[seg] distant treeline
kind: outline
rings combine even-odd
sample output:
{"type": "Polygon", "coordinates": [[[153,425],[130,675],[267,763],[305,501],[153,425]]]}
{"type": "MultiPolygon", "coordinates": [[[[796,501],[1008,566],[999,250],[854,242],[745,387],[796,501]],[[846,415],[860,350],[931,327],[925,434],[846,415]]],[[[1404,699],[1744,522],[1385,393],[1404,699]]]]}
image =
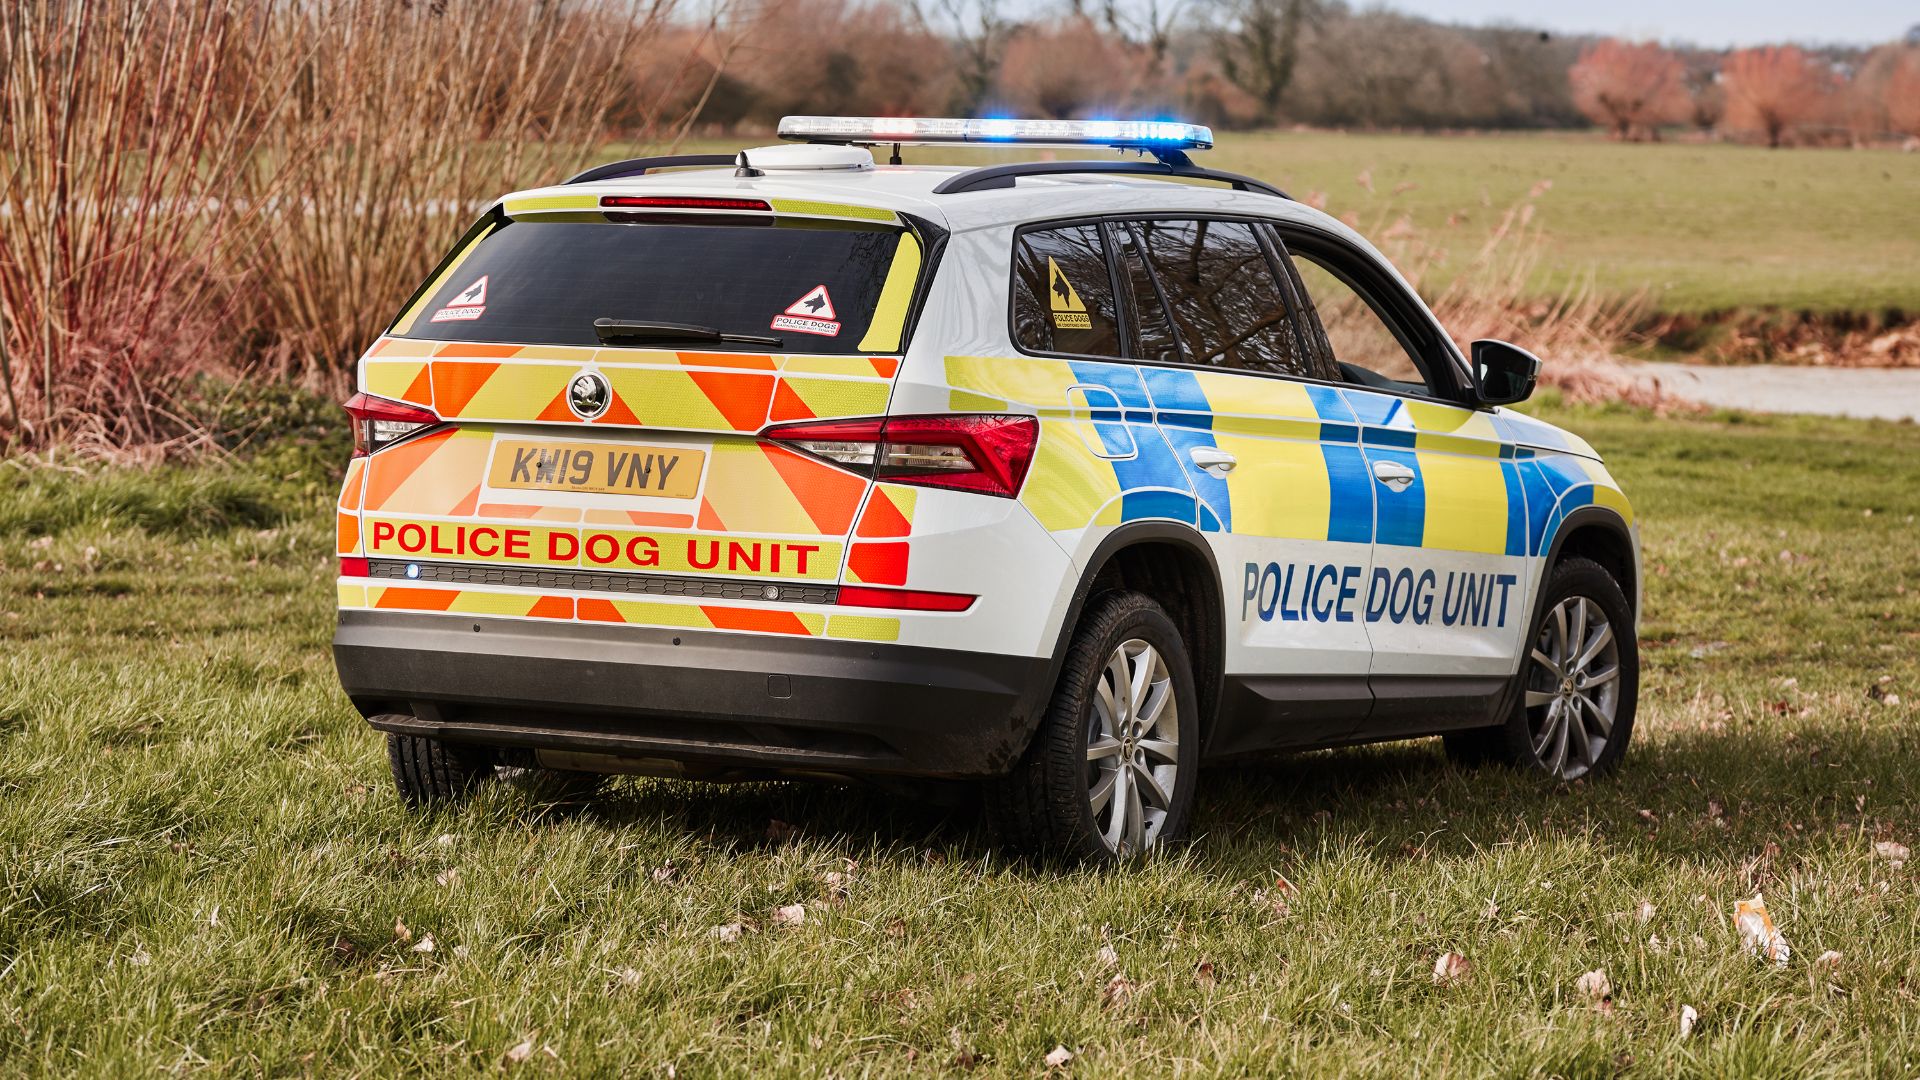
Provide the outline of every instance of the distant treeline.
{"type": "Polygon", "coordinates": [[[1608,128],[1628,137],[1652,136],[1663,126],[1737,132],[1774,142],[1787,137],[1873,137],[1914,131],[1901,125],[1899,102],[1920,96],[1920,26],[1904,42],[1875,48],[1729,52],[1635,46],[1523,27],[1456,27],[1386,10],[1318,0],[1067,0],[1015,17],[1001,0],[744,0],[706,24],[666,34],[648,59],[644,95],[709,130],[763,129],[786,113],[1009,114],[1063,118],[1096,115],[1172,115],[1229,128],[1299,124],[1334,127],[1444,129],[1608,128]],[[1755,90],[1763,81],[1792,89],[1789,129],[1729,96],[1730,82],[1755,90]]]}

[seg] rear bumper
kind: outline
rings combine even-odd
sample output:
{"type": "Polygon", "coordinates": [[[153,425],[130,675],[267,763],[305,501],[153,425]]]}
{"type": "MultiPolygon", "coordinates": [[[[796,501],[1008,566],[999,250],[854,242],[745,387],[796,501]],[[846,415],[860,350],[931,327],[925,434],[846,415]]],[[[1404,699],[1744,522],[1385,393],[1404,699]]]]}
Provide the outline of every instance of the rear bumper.
{"type": "Polygon", "coordinates": [[[636,627],[611,627],[414,613],[341,611],[334,641],[335,662],[343,686],[359,711],[383,730],[485,745],[598,754],[709,767],[711,773],[801,773],[844,776],[880,774],[959,778],[1004,775],[1024,751],[1047,697],[1048,660],[906,646],[636,627]]]}

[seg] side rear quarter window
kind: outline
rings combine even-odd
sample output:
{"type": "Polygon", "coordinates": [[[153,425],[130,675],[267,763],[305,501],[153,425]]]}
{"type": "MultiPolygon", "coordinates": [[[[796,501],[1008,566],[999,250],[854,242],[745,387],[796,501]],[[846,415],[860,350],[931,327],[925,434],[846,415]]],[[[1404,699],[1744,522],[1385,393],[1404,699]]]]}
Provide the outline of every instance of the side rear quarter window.
{"type": "Polygon", "coordinates": [[[1296,326],[1294,311],[1253,225],[1233,221],[1148,219],[1129,223],[1139,241],[1140,254],[1159,289],[1189,363],[1312,378],[1326,377],[1296,326]]]}
{"type": "Polygon", "coordinates": [[[1117,310],[1102,231],[1096,223],[1019,231],[1015,238],[1012,282],[1014,339],[1024,351],[1107,357],[1121,357],[1117,310]]]}

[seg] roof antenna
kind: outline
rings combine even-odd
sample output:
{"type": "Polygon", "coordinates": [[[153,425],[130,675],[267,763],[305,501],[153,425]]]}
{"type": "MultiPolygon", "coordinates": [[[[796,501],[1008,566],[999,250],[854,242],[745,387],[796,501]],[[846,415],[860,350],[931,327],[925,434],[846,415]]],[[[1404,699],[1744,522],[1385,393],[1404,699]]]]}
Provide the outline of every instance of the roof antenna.
{"type": "Polygon", "coordinates": [[[900,154],[900,150],[901,144],[897,142],[892,144],[892,151],[887,164],[894,166],[898,166],[903,164],[900,154]]]}
{"type": "Polygon", "coordinates": [[[738,178],[764,177],[764,171],[753,168],[750,164],[745,150],[738,152],[735,162],[736,166],[734,175],[738,178]]]}

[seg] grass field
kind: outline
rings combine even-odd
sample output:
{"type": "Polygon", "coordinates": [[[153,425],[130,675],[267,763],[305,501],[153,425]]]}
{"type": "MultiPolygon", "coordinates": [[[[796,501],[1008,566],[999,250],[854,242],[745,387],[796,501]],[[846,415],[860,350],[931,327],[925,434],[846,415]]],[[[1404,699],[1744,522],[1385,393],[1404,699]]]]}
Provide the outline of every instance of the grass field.
{"type": "MultiPolygon", "coordinates": [[[[603,804],[576,811],[503,787],[465,812],[415,818],[397,805],[380,745],[339,696],[329,659],[331,500],[340,446],[284,447],[239,467],[86,476],[0,465],[0,1073],[443,1074],[496,1070],[641,1075],[1042,1074],[1056,1045],[1081,1075],[1220,1074],[1598,1076],[1916,1076],[1920,1063],[1920,868],[1876,854],[1876,842],[1920,843],[1920,474],[1920,428],[1820,420],[1680,419],[1542,407],[1607,452],[1642,516],[1649,572],[1642,723],[1621,776],[1557,790],[1515,774],[1453,770],[1431,742],[1314,755],[1207,777],[1193,845],[1126,872],[1057,872],[1006,862],[970,822],[874,793],[801,785],[730,788],[622,780],[603,804]],[[1796,953],[1784,971],[1743,956],[1730,923],[1732,904],[1759,888],[1796,953]],[[1432,983],[1435,957],[1456,949],[1473,968],[1453,986],[1432,983]],[[1574,985],[1599,967],[1614,989],[1604,1011],[1574,985]],[[1691,1039],[1676,1033],[1682,1004],[1701,1016],[1691,1039]],[[774,911],[798,903],[805,921],[778,926],[774,911]]],[[[1807,162],[1883,160],[1824,153],[1807,162]]]]}
{"type": "MultiPolygon", "coordinates": [[[[1920,312],[1920,154],[1883,150],[1782,150],[1724,144],[1618,144],[1590,134],[1431,135],[1287,132],[1219,133],[1217,149],[1198,156],[1203,164],[1273,181],[1298,197],[1324,191],[1334,214],[1354,213],[1368,231],[1389,226],[1403,214],[1462,259],[1475,252],[1506,211],[1544,179],[1553,187],[1537,200],[1547,247],[1534,284],[1546,291],[1588,278],[1615,295],[1644,293],[1655,310],[1689,314],[1770,306],[1824,312],[1920,312]],[[1371,193],[1356,181],[1363,172],[1370,176],[1371,193]]],[[[959,162],[1012,159],[1016,156],[908,150],[908,160],[959,162]]],[[[711,153],[753,144],[747,139],[698,146],[711,153]]]]}

